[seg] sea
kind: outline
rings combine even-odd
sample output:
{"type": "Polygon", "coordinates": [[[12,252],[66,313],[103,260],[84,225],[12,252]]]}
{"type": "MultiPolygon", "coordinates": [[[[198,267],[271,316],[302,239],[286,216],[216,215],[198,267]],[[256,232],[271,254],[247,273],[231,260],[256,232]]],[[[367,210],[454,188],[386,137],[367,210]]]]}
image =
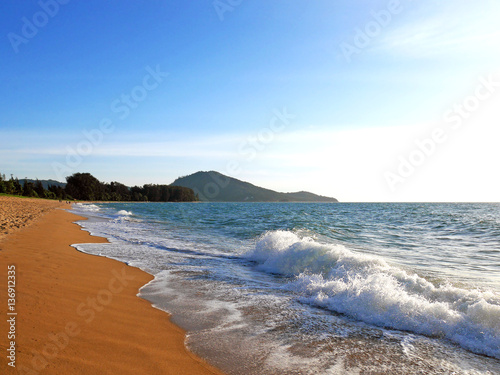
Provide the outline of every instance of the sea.
{"type": "Polygon", "coordinates": [[[74,204],[72,211],[89,219],[77,223],[93,235],[109,238],[110,244],[75,244],[78,250],[119,260],[154,275],[154,280],[140,289],[140,296],[170,314],[173,322],[187,330],[186,345],[190,350],[230,374],[500,374],[500,203],[119,203],[74,204]]]}

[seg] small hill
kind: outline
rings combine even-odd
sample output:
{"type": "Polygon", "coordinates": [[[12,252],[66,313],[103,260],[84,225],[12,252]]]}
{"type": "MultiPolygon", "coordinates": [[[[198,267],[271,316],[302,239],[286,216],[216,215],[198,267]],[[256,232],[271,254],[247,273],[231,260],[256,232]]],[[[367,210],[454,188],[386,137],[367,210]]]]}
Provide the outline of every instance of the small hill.
{"type": "MultiPolygon", "coordinates": [[[[44,189],[48,189],[49,186],[59,186],[63,188],[66,186],[66,183],[61,182],[54,180],[48,179],[50,180],[40,180],[44,188],[44,189]]],[[[36,183],[36,180],[30,179],[21,179],[18,181],[22,184],[20,185],[24,185],[25,181],[31,182],[32,183],[36,183]]]]}
{"type": "Polygon", "coordinates": [[[308,192],[282,193],[256,186],[250,183],[227,176],[215,171],[204,172],[203,170],[187,176],[178,178],[170,185],[177,186],[183,186],[193,189],[201,201],[218,202],[328,202],[333,203],[338,201],[337,199],[318,195],[308,192]]]}

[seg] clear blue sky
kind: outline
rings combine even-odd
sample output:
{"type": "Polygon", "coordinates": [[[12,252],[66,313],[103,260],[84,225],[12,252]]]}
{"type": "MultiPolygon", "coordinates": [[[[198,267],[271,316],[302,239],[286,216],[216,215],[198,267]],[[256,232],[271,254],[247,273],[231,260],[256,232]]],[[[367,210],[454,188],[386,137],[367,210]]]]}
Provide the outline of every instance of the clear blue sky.
{"type": "Polygon", "coordinates": [[[0,172],[21,178],[60,179],[75,172],[89,172],[105,182],[118,181],[128,184],[170,183],[178,176],[211,169],[279,191],[307,190],[349,201],[500,201],[500,183],[497,176],[500,132],[500,4],[496,1],[264,1],[258,0],[182,1],[52,0],[30,1],[5,0],[0,6],[0,172]]]}

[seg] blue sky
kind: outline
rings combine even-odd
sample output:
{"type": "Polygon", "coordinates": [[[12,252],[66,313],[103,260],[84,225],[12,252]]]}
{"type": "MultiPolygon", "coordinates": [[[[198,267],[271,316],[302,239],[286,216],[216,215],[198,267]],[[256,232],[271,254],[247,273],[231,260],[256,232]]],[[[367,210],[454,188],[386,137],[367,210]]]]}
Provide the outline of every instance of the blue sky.
{"type": "Polygon", "coordinates": [[[343,201],[499,201],[500,182],[496,172],[500,154],[497,145],[500,134],[500,49],[500,3],[496,1],[259,1],[236,0],[204,1],[74,1],[63,0],[20,1],[6,0],[0,7],[0,94],[0,172],[17,176],[60,179],[75,172],[90,172],[103,181],[119,181],[127,184],[170,183],[177,177],[201,170],[214,170],[279,191],[305,190],[336,197],[343,201]]]}

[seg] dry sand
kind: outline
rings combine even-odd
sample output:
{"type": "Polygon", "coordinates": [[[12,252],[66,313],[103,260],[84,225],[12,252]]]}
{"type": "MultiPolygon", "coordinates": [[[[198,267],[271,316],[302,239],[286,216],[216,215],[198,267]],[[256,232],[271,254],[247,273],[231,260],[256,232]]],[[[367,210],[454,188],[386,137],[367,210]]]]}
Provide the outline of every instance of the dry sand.
{"type": "Polygon", "coordinates": [[[0,196],[0,241],[8,234],[30,224],[34,220],[42,216],[46,212],[57,207],[62,207],[67,204],[56,201],[26,198],[16,198],[4,196],[0,196]]]}
{"type": "Polygon", "coordinates": [[[152,307],[150,303],[136,296],[140,287],[152,279],[151,275],[117,261],[78,252],[69,244],[107,241],[98,237],[93,237],[72,222],[82,218],[55,207],[68,207],[63,203],[0,197],[0,221],[3,225],[2,233],[9,233],[0,243],[0,312],[1,316],[0,335],[0,374],[173,374],[222,374],[184,348],[185,332],[170,322],[167,314],[152,307]],[[10,342],[8,336],[12,325],[6,321],[13,316],[7,315],[8,301],[7,288],[8,268],[15,265],[15,326],[15,369],[7,364],[12,360],[7,358],[10,342]],[[31,225],[24,225],[28,219],[33,221],[31,225]],[[14,232],[12,227],[23,227],[14,232]]]}

